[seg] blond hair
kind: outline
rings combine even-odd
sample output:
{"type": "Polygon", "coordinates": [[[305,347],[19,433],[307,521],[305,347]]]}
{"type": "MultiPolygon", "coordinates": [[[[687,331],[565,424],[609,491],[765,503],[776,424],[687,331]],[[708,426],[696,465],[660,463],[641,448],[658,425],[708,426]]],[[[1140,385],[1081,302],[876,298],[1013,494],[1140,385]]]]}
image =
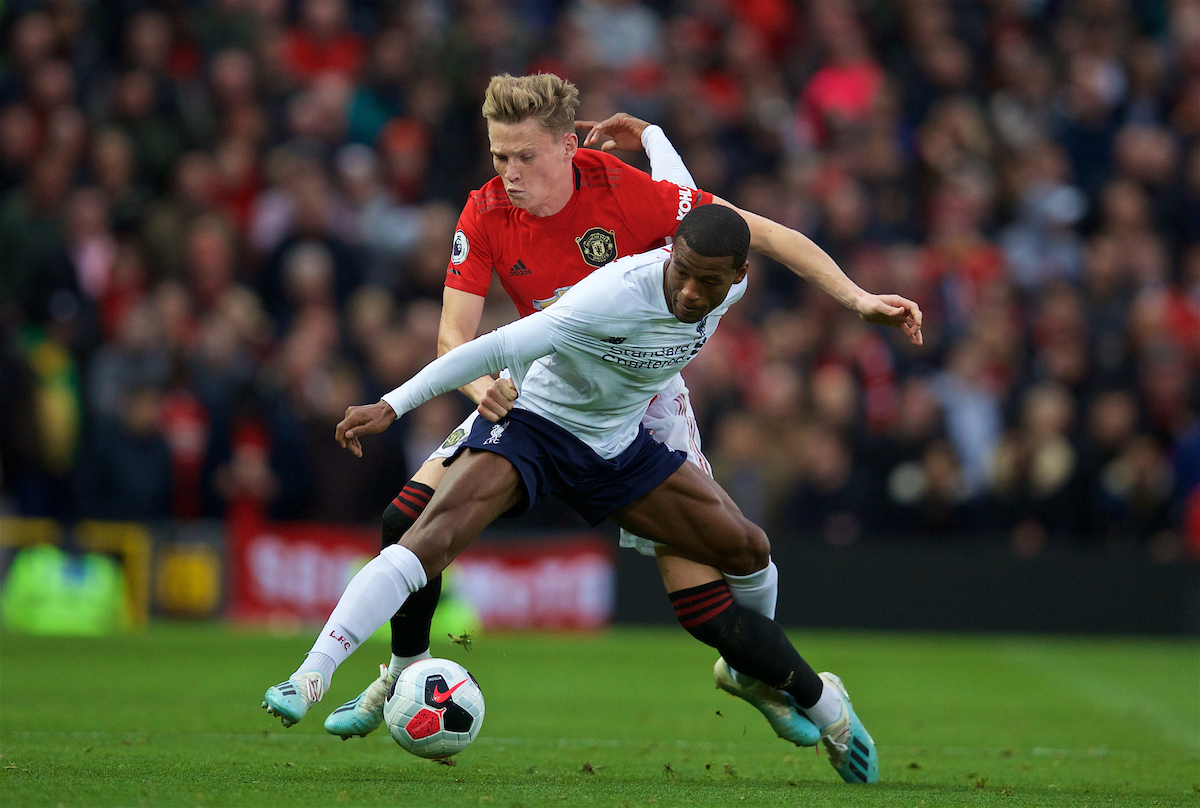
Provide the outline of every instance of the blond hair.
{"type": "Polygon", "coordinates": [[[578,106],[578,90],[574,85],[553,74],[539,74],[515,77],[507,74],[492,77],[487,89],[482,111],[484,117],[490,122],[516,124],[531,118],[536,118],[542,127],[557,135],[574,133],[575,112],[578,106]]]}

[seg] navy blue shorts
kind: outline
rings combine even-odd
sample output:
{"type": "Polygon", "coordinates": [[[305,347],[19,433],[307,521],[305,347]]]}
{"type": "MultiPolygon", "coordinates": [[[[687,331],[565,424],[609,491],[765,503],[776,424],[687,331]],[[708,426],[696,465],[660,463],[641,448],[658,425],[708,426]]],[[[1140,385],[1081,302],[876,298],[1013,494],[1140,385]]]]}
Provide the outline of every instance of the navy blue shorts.
{"type": "Polygon", "coordinates": [[[520,474],[527,500],[503,515],[510,518],[522,515],[545,496],[554,495],[577,512],[593,526],[600,524],[613,512],[643,496],[669,477],[686,461],[686,454],[672,450],[652,438],[649,431],[640,425],[638,436],[626,450],[611,460],[602,459],[592,448],[558,425],[525,410],[515,409],[497,424],[480,417],[460,447],[492,452],[509,460],[520,474]]]}

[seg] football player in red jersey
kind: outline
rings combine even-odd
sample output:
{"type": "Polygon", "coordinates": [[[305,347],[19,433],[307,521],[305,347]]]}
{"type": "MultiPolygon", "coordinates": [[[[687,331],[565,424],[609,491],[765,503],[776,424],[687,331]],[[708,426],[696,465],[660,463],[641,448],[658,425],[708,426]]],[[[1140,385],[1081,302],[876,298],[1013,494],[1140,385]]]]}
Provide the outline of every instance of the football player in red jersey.
{"type": "MultiPolygon", "coordinates": [[[[471,194],[458,222],[446,278],[439,336],[439,355],[476,337],[492,273],[496,273],[522,317],[550,305],[576,282],[617,257],[639,253],[669,242],[680,220],[696,205],[727,202],[698,189],[660,129],[621,113],[597,125],[573,120],[579,97],[575,87],[554,75],[497,76],[490,82],[483,107],[496,177],[471,194]],[[606,153],[613,149],[634,150],[643,148],[650,154],[653,177],[606,153]],[[576,126],[588,129],[585,144],[611,137],[602,150],[580,149],[576,126]]],[[[870,322],[902,328],[914,344],[921,344],[921,312],[916,304],[897,295],[873,295],[856,286],[825,253],[804,235],[755,214],[739,210],[750,226],[752,249],[778,261],[870,322]]],[[[392,622],[392,660],[374,683],[327,718],[326,730],[343,738],[366,734],[380,725],[386,691],[401,669],[429,655],[429,628],[441,589],[440,574],[410,598],[392,622]]],[[[516,392],[509,380],[484,377],[459,389],[478,405],[476,413],[449,436],[387,508],[383,520],[383,546],[394,544],[422,513],[446,471],[442,460],[453,455],[476,416],[497,422],[512,408],[516,392]]],[[[668,594],[724,579],[738,604],[774,618],[778,575],[775,565],[749,576],[730,576],[686,558],[675,550],[623,533],[621,543],[655,556],[668,594]]],[[[677,376],[651,403],[643,423],[666,445],[681,450],[710,476],[683,379],[677,376]]],[[[755,704],[775,727],[795,726],[796,706],[787,695],[736,672],[719,659],[714,674],[718,686],[755,704]]],[[[787,736],[792,742],[814,744],[818,738],[787,736]]]]}

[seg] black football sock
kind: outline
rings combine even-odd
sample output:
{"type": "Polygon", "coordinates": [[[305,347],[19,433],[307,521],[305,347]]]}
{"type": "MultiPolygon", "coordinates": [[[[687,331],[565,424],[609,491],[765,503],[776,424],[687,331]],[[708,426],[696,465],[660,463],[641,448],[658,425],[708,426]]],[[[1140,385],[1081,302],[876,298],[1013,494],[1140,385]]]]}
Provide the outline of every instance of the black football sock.
{"type": "Polygon", "coordinates": [[[699,586],[677,591],[669,595],[679,623],[697,639],[719,651],[727,663],[736,670],[792,695],[802,709],[817,704],[825,684],[790,643],[780,626],[770,618],[736,604],[725,581],[720,580],[699,586]]]}
{"type": "MultiPolygon", "coordinates": [[[[403,607],[390,620],[392,638],[391,643],[392,655],[399,657],[415,657],[429,649],[430,627],[441,592],[442,577],[440,572],[421,589],[409,596],[403,607]]],[[[435,490],[423,484],[410,481],[387,508],[383,514],[382,535],[382,546],[386,547],[398,543],[405,532],[410,528],[426,507],[435,490]]]]}

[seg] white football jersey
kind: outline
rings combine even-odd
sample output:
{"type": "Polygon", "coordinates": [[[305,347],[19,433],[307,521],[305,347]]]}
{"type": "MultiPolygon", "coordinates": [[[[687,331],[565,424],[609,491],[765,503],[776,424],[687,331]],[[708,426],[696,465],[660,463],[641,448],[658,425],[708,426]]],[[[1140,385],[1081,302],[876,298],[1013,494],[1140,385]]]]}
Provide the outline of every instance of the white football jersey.
{"type": "Polygon", "coordinates": [[[723,302],[699,323],[682,323],[668,308],[664,291],[664,267],[671,249],[663,248],[617,260],[580,281],[552,306],[449,351],[383,399],[400,415],[439,394],[453,390],[484,375],[509,367],[519,393],[515,406],[530,411],[566,429],[607,460],[619,455],[636,438],[641,420],[651,400],[696,355],[716,329],[724,312],[746,292],[746,280],[734,285],[723,302]]]}

